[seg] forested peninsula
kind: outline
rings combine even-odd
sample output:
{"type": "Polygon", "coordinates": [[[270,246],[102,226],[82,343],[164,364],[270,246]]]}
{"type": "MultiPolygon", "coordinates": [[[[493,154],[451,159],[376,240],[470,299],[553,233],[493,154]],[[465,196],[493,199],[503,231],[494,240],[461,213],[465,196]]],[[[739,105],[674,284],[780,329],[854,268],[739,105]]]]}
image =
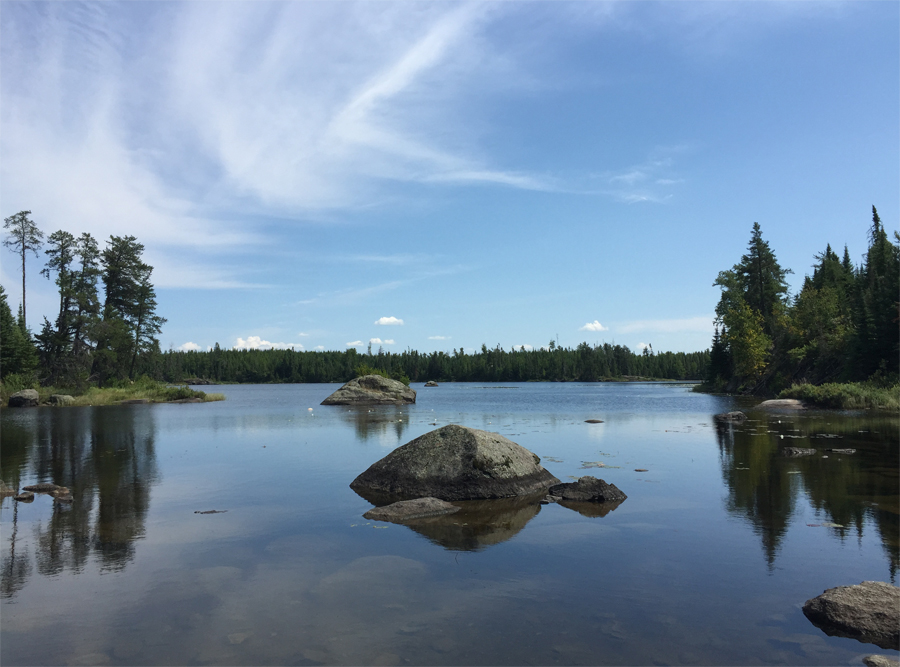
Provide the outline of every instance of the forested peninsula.
{"type": "Polygon", "coordinates": [[[900,407],[898,372],[900,363],[900,235],[895,231],[892,243],[874,205],[866,255],[860,266],[853,263],[846,245],[841,258],[827,244],[823,252],[815,255],[812,275],[807,275],[798,294],[790,296],[785,276],[792,271],[780,266],[758,223],[754,223],[747,253],[731,269],[720,272],[714,284],[722,290],[716,310],[715,332],[710,352],[709,374],[703,390],[800,398],[830,407],[900,407]]]}

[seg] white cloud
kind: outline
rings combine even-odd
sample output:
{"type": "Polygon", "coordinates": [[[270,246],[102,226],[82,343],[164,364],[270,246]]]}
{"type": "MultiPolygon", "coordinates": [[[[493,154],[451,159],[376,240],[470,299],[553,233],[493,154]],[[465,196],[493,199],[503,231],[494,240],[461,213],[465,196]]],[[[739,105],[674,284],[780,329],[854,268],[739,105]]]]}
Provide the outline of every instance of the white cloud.
{"type": "Polygon", "coordinates": [[[347,347],[355,347],[363,345],[363,343],[361,340],[345,343],[347,347]]]}
{"type": "Polygon", "coordinates": [[[187,342],[176,348],[179,350],[184,352],[191,351],[199,351],[202,349],[200,345],[192,342],[187,342]]]}
{"type": "Polygon", "coordinates": [[[299,332],[298,331],[297,336],[304,337],[308,337],[310,334],[303,332],[299,332]]]}
{"type": "Polygon", "coordinates": [[[636,345],[637,349],[642,351],[645,349],[650,347],[650,345],[642,342],[640,342],[636,345]]]}
{"type": "Polygon", "coordinates": [[[317,350],[321,350],[319,351],[325,350],[325,346],[321,345],[318,345],[314,347],[317,350]]]}
{"type": "Polygon", "coordinates": [[[513,348],[518,348],[524,351],[530,351],[534,349],[532,345],[528,344],[524,344],[522,345],[514,345],[513,348]]]}
{"type": "Polygon", "coordinates": [[[656,332],[672,333],[677,332],[695,332],[712,334],[714,315],[677,319],[641,320],[628,322],[616,327],[617,333],[656,332]]]}
{"type": "Polygon", "coordinates": [[[389,317],[381,317],[373,323],[376,325],[403,325],[404,321],[395,317],[391,316],[389,317]]]}
{"type": "Polygon", "coordinates": [[[583,326],[579,328],[579,331],[590,331],[594,332],[609,331],[608,327],[603,326],[597,319],[595,321],[587,323],[583,326]]]}
{"type": "Polygon", "coordinates": [[[246,340],[242,338],[238,337],[233,349],[258,349],[262,350],[275,349],[303,349],[303,345],[299,343],[272,342],[265,340],[258,336],[249,336],[246,340]]]}
{"type": "Polygon", "coordinates": [[[436,336],[430,336],[429,335],[428,340],[447,340],[451,339],[451,337],[449,336],[434,335],[436,336]]]}
{"type": "Polygon", "coordinates": [[[369,341],[370,344],[376,344],[380,345],[383,344],[392,345],[396,342],[392,339],[387,339],[383,340],[379,338],[371,338],[369,341]]]}

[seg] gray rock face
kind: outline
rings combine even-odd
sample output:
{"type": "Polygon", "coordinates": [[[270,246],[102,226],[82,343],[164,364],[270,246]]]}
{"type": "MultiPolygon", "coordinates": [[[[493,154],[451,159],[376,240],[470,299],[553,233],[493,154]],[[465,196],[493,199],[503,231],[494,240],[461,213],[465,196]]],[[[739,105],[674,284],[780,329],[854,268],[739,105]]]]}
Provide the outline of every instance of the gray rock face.
{"type": "Polygon", "coordinates": [[[900,667],[900,662],[884,655],[868,655],[863,658],[863,663],[868,667],[900,667]]]}
{"type": "Polygon", "coordinates": [[[781,450],[782,455],[786,457],[798,457],[814,455],[817,453],[817,449],[809,448],[786,447],[781,450]]]}
{"type": "Polygon", "coordinates": [[[74,404],[74,397],[70,395],[58,394],[52,394],[49,399],[49,403],[53,405],[57,405],[66,406],[74,404]]]}
{"type": "Polygon", "coordinates": [[[363,515],[365,519],[392,522],[397,522],[414,519],[455,513],[459,511],[459,507],[434,497],[425,497],[412,500],[399,501],[386,506],[374,508],[363,515]]]}
{"type": "Polygon", "coordinates": [[[807,407],[798,399],[773,399],[761,402],[760,404],[755,407],[758,409],[780,409],[801,410],[807,407]]]}
{"type": "Polygon", "coordinates": [[[811,622],[830,636],[839,636],[855,639],[861,642],[872,643],[884,649],[900,649],[900,588],[884,582],[865,581],[860,584],[828,589],[818,596],[805,602],[803,612],[811,622]]]}
{"type": "Polygon", "coordinates": [[[394,380],[377,375],[367,375],[352,379],[323,401],[321,405],[362,405],[385,404],[408,404],[416,402],[416,392],[399,381],[394,380]]]}
{"type": "Polygon", "coordinates": [[[613,484],[608,484],[603,480],[590,476],[583,476],[573,483],[563,483],[552,486],[548,489],[548,494],[563,500],[587,502],[622,502],[628,497],[613,484]]]}
{"type": "Polygon", "coordinates": [[[8,407],[34,407],[38,405],[39,398],[38,391],[31,389],[25,389],[11,395],[8,401],[8,407]]]}
{"type": "Polygon", "coordinates": [[[747,415],[740,411],[732,411],[732,412],[716,414],[714,418],[716,421],[732,423],[741,423],[747,419],[747,415]]]}
{"type": "Polygon", "coordinates": [[[448,500],[500,498],[531,494],[542,491],[560,481],[541,466],[539,457],[499,434],[456,425],[448,425],[425,434],[398,448],[363,472],[349,486],[366,499],[392,497],[404,499],[428,496],[448,500]]]}
{"type": "Polygon", "coordinates": [[[426,382],[424,386],[427,387],[435,387],[439,386],[437,382],[432,380],[426,382]]]}

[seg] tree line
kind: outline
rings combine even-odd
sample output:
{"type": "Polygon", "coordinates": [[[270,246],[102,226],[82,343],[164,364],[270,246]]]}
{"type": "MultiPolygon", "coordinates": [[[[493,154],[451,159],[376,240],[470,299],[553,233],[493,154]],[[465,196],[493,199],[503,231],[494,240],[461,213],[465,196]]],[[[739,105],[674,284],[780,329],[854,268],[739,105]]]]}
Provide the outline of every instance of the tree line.
{"type": "Polygon", "coordinates": [[[22,295],[17,318],[13,318],[5,291],[0,287],[0,368],[4,383],[30,385],[36,380],[44,385],[81,386],[90,383],[101,386],[116,381],[129,380],[146,373],[160,353],[158,335],[165,320],[156,313],[156,295],[151,279],[153,268],[142,260],[144,248],[134,236],[110,236],[103,250],[89,232],[77,236],[61,229],[46,237],[30,217],[31,211],[22,211],[3,220],[7,236],[3,244],[21,257],[22,295]],[[45,315],[40,331],[33,336],[26,324],[26,297],[25,260],[29,253],[39,256],[42,248],[47,259],[40,274],[57,284],[60,308],[51,321],[45,315]]]}
{"type": "Polygon", "coordinates": [[[596,381],[629,377],[687,380],[704,378],[708,374],[709,352],[683,353],[654,353],[649,348],[638,355],[625,346],[606,344],[592,346],[583,342],[575,348],[559,347],[554,341],[546,348],[536,350],[489,348],[483,344],[480,351],[466,353],[463,349],[426,353],[410,350],[397,353],[383,351],[360,353],[352,348],[345,351],[297,351],[288,349],[250,350],[223,349],[217,343],[211,351],[168,351],[159,356],[154,372],[171,383],[185,379],[202,379],[217,382],[262,383],[342,382],[354,378],[362,366],[381,370],[391,377],[418,382],[430,380],[510,382],[533,381],[596,381]]]}
{"type": "Polygon", "coordinates": [[[823,252],[815,255],[812,275],[807,275],[798,294],[790,297],[785,277],[792,271],[780,266],[758,223],[754,223],[747,254],[729,270],[720,272],[714,284],[720,287],[707,385],[712,388],[731,392],[774,393],[793,384],[868,381],[884,384],[896,383],[900,359],[900,235],[895,231],[892,243],[874,205],[866,255],[860,265],[852,263],[846,244],[841,258],[827,245],[823,252]]]}

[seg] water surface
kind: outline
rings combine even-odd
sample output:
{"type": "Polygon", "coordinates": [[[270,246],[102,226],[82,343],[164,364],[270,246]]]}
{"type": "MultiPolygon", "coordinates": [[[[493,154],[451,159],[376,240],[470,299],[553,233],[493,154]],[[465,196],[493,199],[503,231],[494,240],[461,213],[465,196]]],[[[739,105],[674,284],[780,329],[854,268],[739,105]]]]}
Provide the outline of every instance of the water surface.
{"type": "Polygon", "coordinates": [[[75,500],[69,508],[40,495],[31,505],[4,499],[0,508],[2,566],[1,664],[243,665],[382,664],[460,665],[545,664],[861,664],[862,655],[898,653],[822,633],[801,615],[802,602],[830,587],[868,580],[895,581],[898,561],[898,421],[895,416],[859,413],[751,413],[747,424],[716,427],[712,415],[740,406],[736,399],[695,394],[685,385],[641,384],[455,384],[418,390],[416,406],[353,408],[318,405],[337,385],[215,386],[229,398],[223,403],[2,410],[1,478],[14,487],[47,480],[71,487],[75,500]],[[622,505],[598,512],[514,502],[470,503],[461,513],[409,527],[361,519],[371,505],[348,488],[350,480],[395,447],[448,422],[499,432],[541,456],[545,467],[563,481],[589,473],[615,484],[629,496],[622,505]],[[817,456],[792,460],[779,455],[783,446],[817,447],[817,456]],[[853,456],[828,453],[833,447],[857,449],[853,456]]]}

